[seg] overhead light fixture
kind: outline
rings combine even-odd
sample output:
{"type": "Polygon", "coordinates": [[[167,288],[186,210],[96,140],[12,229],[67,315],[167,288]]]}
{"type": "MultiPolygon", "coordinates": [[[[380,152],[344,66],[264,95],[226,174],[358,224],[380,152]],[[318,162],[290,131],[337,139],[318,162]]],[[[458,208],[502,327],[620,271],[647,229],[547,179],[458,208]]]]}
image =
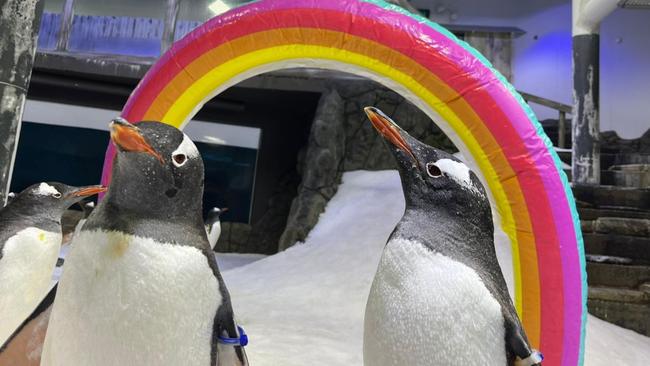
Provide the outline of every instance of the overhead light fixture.
{"type": "Polygon", "coordinates": [[[223,13],[231,9],[231,6],[227,4],[222,0],[217,0],[208,5],[209,10],[213,12],[214,15],[218,15],[223,13]]]}

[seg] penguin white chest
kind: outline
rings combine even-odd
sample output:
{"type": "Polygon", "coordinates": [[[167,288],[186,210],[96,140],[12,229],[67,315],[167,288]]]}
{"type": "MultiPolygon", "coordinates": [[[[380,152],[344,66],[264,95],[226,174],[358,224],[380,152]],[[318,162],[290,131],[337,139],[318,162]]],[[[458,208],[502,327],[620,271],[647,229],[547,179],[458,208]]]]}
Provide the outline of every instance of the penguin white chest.
{"type": "Polygon", "coordinates": [[[504,321],[499,304],[484,285],[477,273],[469,267],[440,254],[434,253],[419,243],[401,239],[389,241],[385,249],[372,285],[366,309],[364,336],[364,364],[370,366],[395,365],[506,365],[504,321]]]}
{"type": "Polygon", "coordinates": [[[220,236],[221,231],[221,227],[220,222],[216,222],[208,228],[208,240],[212,249],[214,249],[218,240],[220,236]]]}
{"type": "Polygon", "coordinates": [[[51,276],[57,260],[62,238],[61,234],[42,230],[34,227],[23,229],[12,237],[8,239],[3,248],[3,255],[0,261],[0,344],[2,344],[34,309],[46,294],[51,284],[51,276]]]}
{"type": "Polygon", "coordinates": [[[222,301],[217,280],[204,254],[195,247],[158,243],[150,239],[114,232],[82,231],[74,241],[72,249],[66,260],[46,338],[41,365],[208,365],[210,361],[213,324],[216,312],[222,301]]]}

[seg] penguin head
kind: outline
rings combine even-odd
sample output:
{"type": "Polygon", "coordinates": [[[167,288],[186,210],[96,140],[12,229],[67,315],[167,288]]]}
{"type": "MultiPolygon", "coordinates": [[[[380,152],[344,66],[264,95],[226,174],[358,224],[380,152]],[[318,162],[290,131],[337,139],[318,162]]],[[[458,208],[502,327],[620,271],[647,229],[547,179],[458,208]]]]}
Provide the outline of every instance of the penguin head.
{"type": "Polygon", "coordinates": [[[59,221],[62,214],[69,207],[85,198],[106,191],[105,187],[96,185],[92,186],[76,187],[57,182],[41,182],[28,187],[16,196],[7,207],[11,207],[22,212],[23,214],[27,214],[45,217],[55,221],[59,221]]]}
{"type": "Polygon", "coordinates": [[[211,225],[219,221],[220,221],[220,215],[229,210],[227,209],[229,208],[223,208],[213,207],[213,208],[209,210],[206,217],[205,222],[206,225],[211,225]]]}
{"type": "Polygon", "coordinates": [[[111,183],[106,198],[121,208],[137,214],[142,214],[148,217],[169,218],[179,219],[190,215],[192,220],[201,219],[204,172],[203,161],[196,146],[186,134],[174,127],[157,121],[142,121],[134,125],[121,118],[116,118],[110,124],[111,139],[117,148],[117,152],[112,171],[111,183]]]}
{"type": "Polygon", "coordinates": [[[397,162],[407,203],[407,207],[421,205],[434,206],[440,209],[446,209],[453,210],[460,214],[459,207],[466,214],[468,209],[478,211],[473,213],[486,213],[491,220],[490,205],[484,189],[478,178],[466,165],[451,154],[424,144],[411,136],[381,111],[373,107],[365,107],[365,112],[375,128],[384,138],[387,143],[397,162]]]}

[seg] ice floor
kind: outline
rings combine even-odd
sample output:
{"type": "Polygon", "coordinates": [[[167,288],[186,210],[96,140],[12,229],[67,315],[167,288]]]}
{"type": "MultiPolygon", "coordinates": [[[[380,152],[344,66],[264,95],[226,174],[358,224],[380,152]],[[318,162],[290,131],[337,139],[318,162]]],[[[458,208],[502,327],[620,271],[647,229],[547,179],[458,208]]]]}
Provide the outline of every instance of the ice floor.
{"type": "MultiPolygon", "coordinates": [[[[377,172],[351,172],[343,175],[343,183],[305,243],[273,256],[265,258],[233,255],[219,256],[224,277],[232,296],[237,317],[249,335],[250,341],[247,351],[251,365],[259,366],[272,365],[347,365],[362,365],[363,316],[367,294],[383,247],[390,233],[402,215],[404,204],[399,180],[396,171],[377,172]],[[241,265],[253,260],[251,264],[241,265]]],[[[634,365],[650,365],[650,339],[630,331],[589,316],[585,362],[587,366],[634,365]]]]}

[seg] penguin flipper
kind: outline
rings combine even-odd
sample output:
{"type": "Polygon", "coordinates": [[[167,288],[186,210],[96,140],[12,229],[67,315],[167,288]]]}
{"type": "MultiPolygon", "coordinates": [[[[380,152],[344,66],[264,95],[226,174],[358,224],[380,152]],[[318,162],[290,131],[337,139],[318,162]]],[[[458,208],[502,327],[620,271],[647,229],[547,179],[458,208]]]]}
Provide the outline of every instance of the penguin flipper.
{"type": "Polygon", "coordinates": [[[33,365],[40,365],[41,353],[50,316],[58,285],[55,285],[31,314],[14,332],[0,348],[0,365],[18,365],[22,366],[33,365]]]}

